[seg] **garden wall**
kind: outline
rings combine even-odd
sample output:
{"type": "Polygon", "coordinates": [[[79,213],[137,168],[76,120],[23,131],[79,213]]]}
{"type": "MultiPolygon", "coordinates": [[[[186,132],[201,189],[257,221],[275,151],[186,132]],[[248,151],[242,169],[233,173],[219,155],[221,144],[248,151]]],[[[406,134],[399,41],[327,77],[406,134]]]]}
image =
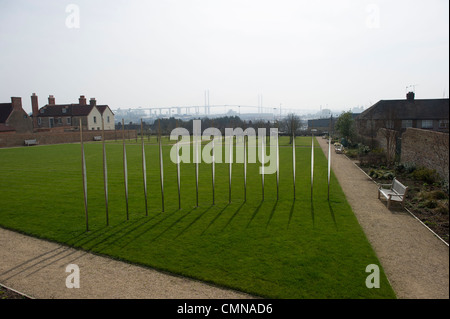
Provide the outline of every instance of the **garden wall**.
{"type": "MultiPolygon", "coordinates": [[[[47,132],[23,133],[0,133],[0,147],[5,147],[24,146],[24,140],[29,140],[36,139],[40,145],[49,144],[74,143],[80,142],[80,132],[47,132]]],[[[112,130],[104,131],[105,140],[122,140],[122,131],[112,130]]],[[[93,141],[95,136],[102,136],[102,131],[83,131],[83,141],[93,141]]],[[[135,139],[137,135],[137,130],[125,130],[125,138],[135,139]]]]}
{"type": "Polygon", "coordinates": [[[413,163],[417,166],[423,166],[431,169],[435,169],[445,180],[449,181],[449,134],[426,130],[413,128],[409,128],[402,134],[401,151],[401,163],[413,163]]]}

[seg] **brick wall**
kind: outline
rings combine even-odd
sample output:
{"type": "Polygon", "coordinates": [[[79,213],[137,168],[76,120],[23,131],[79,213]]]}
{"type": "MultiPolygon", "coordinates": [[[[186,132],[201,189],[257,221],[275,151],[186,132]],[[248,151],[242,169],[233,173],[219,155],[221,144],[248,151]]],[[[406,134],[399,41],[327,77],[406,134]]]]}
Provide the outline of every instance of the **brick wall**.
{"type": "MultiPolygon", "coordinates": [[[[0,133],[0,147],[5,147],[24,146],[24,140],[32,139],[36,139],[40,145],[49,144],[74,143],[80,142],[80,132],[53,132],[20,133],[0,133]]],[[[111,130],[109,131],[105,131],[105,140],[122,140],[122,131],[111,130]]],[[[83,141],[93,141],[94,136],[100,136],[102,135],[101,131],[83,131],[83,141]]],[[[125,130],[125,138],[135,139],[137,135],[137,130],[125,130]]]]}
{"type": "Polygon", "coordinates": [[[414,163],[418,166],[424,166],[428,168],[435,169],[444,179],[449,180],[449,134],[432,131],[413,128],[408,128],[402,136],[401,149],[401,163],[414,163]]]}

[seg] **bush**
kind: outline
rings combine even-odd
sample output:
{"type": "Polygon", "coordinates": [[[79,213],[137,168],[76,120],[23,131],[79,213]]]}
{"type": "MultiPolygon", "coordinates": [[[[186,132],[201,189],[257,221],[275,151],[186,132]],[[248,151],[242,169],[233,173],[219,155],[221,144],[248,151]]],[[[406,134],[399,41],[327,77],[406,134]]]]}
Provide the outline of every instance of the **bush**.
{"type": "Polygon", "coordinates": [[[371,177],[375,179],[381,179],[388,180],[392,180],[395,176],[392,171],[379,170],[371,169],[368,174],[371,177]]]}
{"type": "Polygon", "coordinates": [[[347,149],[346,151],[345,149],[345,154],[350,158],[354,159],[358,157],[358,150],[356,149],[347,149]]]}
{"type": "Polygon", "coordinates": [[[416,180],[421,181],[422,181],[428,184],[432,184],[438,181],[439,177],[436,171],[436,170],[423,167],[421,167],[416,169],[411,173],[411,177],[416,180]]]}

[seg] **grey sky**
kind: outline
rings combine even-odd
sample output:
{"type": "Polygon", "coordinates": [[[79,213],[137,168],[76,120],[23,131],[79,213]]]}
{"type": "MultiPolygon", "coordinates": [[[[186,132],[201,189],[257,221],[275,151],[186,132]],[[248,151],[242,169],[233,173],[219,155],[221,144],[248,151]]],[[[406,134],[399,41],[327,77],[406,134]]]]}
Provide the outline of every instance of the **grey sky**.
{"type": "Polygon", "coordinates": [[[336,110],[348,109],[357,106],[368,106],[382,99],[405,99],[406,86],[415,84],[416,98],[441,98],[449,95],[449,0],[443,0],[308,0],[227,0],[69,1],[40,1],[0,0],[0,102],[9,102],[11,96],[22,96],[25,110],[31,111],[30,94],[38,93],[40,106],[46,104],[48,95],[54,94],[57,103],[75,103],[82,94],[114,109],[157,106],[204,105],[204,90],[209,89],[211,104],[258,105],[258,95],[262,93],[264,106],[319,110],[320,106],[336,110]],[[69,3],[79,7],[79,28],[71,28],[75,11],[65,12],[69,3]]]}

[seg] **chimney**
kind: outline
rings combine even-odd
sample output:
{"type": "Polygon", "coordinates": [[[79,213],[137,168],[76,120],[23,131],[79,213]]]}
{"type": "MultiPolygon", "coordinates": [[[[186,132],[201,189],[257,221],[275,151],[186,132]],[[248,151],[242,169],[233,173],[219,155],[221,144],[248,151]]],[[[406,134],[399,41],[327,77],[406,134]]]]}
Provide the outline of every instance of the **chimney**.
{"type": "Polygon", "coordinates": [[[95,98],[91,98],[90,101],[90,105],[92,106],[96,106],[96,99],[95,98]]]}
{"type": "Polygon", "coordinates": [[[22,109],[22,106],[21,97],[11,97],[11,101],[13,108],[13,110],[18,111],[22,109]]]}
{"type": "Polygon", "coordinates": [[[79,105],[86,105],[86,99],[84,95],[80,95],[79,101],[79,105]]]}
{"type": "Polygon", "coordinates": [[[48,100],[48,104],[51,105],[55,105],[55,99],[53,95],[49,95],[48,100]]]}
{"type": "Polygon", "coordinates": [[[413,102],[415,97],[415,93],[413,92],[408,92],[406,96],[407,97],[407,101],[413,102]]]}
{"type": "Polygon", "coordinates": [[[33,125],[36,129],[37,127],[37,117],[39,113],[38,101],[38,97],[34,92],[31,97],[32,110],[33,120],[33,125]]]}

